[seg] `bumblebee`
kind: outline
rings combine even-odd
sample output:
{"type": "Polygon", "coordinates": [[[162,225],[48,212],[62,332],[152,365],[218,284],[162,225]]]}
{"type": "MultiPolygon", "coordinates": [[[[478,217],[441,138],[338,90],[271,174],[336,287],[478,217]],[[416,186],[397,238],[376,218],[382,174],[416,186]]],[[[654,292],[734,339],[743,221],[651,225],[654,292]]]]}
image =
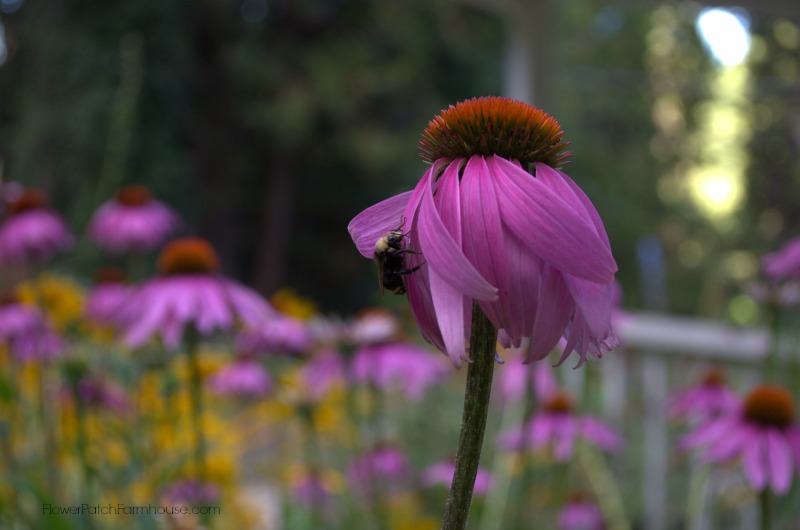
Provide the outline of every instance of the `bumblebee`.
{"type": "Polygon", "coordinates": [[[404,241],[408,234],[401,232],[402,225],[396,229],[391,231],[376,242],[374,255],[379,269],[379,284],[382,290],[388,290],[393,293],[399,295],[405,294],[406,290],[403,277],[420,269],[421,264],[410,269],[405,269],[404,260],[404,254],[417,254],[416,252],[404,248],[404,241]]]}

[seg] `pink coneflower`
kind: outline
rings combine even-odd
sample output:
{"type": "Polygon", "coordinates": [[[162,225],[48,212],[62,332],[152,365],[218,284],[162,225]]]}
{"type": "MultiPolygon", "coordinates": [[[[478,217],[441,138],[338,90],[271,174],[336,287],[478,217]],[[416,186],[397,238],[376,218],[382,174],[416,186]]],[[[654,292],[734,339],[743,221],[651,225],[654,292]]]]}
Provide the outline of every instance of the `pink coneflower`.
{"type": "Polygon", "coordinates": [[[51,360],[60,356],[64,350],[64,344],[62,340],[48,323],[38,308],[20,303],[14,295],[7,295],[0,299],[0,343],[4,344],[19,361],[51,360]]]}
{"type": "Polygon", "coordinates": [[[448,363],[442,357],[433,355],[428,351],[408,342],[398,341],[363,345],[354,353],[350,366],[351,379],[359,383],[370,383],[383,390],[399,390],[410,400],[419,400],[427,388],[441,380],[448,370],[448,363]]]}
{"type": "Polygon", "coordinates": [[[322,472],[317,470],[307,470],[298,477],[293,480],[290,487],[290,492],[297,501],[310,508],[319,509],[324,509],[333,496],[333,492],[326,486],[326,482],[322,472]]]}
{"type": "Polygon", "coordinates": [[[244,330],[236,338],[236,349],[246,355],[269,354],[292,355],[304,355],[314,343],[314,338],[305,322],[298,319],[286,316],[276,316],[276,318],[266,321],[258,326],[244,330]]]}
{"type": "Polygon", "coordinates": [[[209,377],[207,384],[211,393],[223,396],[235,396],[256,398],[267,395],[272,389],[272,380],[264,367],[256,361],[244,358],[236,360],[222,368],[209,377]]]}
{"type": "Polygon", "coordinates": [[[582,495],[579,494],[572,497],[559,512],[558,519],[558,526],[559,530],[605,530],[606,527],[602,512],[596,503],[589,500],[582,495]]]}
{"type": "Polygon", "coordinates": [[[242,285],[219,274],[219,259],[213,247],[206,241],[196,238],[183,238],[169,243],[162,251],[158,261],[159,276],[134,289],[128,302],[119,316],[126,326],[125,341],[130,347],[137,347],[156,334],[161,335],[167,347],[174,348],[178,345],[187,326],[194,326],[201,335],[208,335],[217,330],[226,331],[232,329],[237,319],[254,328],[278,315],[259,294],[242,285]]]}
{"type": "Polygon", "coordinates": [[[800,280],[800,237],[796,237],[788,242],[778,251],[764,255],[761,260],[761,268],[764,275],[770,280],[774,282],[778,282],[786,280],[800,280]]]}
{"type": "Polygon", "coordinates": [[[390,444],[383,444],[365,453],[349,464],[347,472],[348,478],[357,493],[364,496],[371,495],[378,489],[383,493],[389,493],[403,490],[406,482],[410,475],[410,467],[406,457],[400,449],[390,444]]]}
{"type": "Polygon", "coordinates": [[[402,328],[399,320],[394,314],[387,310],[380,308],[372,308],[360,313],[354,321],[350,323],[347,329],[347,338],[352,342],[359,344],[363,344],[376,343],[388,341],[396,337],[402,328]]]}
{"type": "Polygon", "coordinates": [[[795,466],[800,466],[800,429],[794,421],[795,408],[791,393],[782,387],[762,385],[749,392],[737,413],[712,419],[679,441],[679,448],[689,448],[699,446],[706,447],[702,457],[709,462],[729,461],[740,457],[747,478],[754,490],[761,491],[769,486],[776,494],[784,494],[789,490],[795,466]]]}
{"type": "Polygon", "coordinates": [[[528,390],[532,389],[532,394],[539,400],[544,400],[556,393],[558,389],[553,367],[545,363],[536,363],[532,366],[522,363],[518,356],[514,356],[506,360],[502,367],[498,367],[498,379],[497,383],[499,392],[502,399],[507,402],[519,401],[528,395],[528,390]]]}
{"type": "Polygon", "coordinates": [[[105,250],[117,254],[132,252],[141,253],[157,248],[173,233],[177,225],[178,217],[172,209],[154,198],[150,189],[140,185],[129,185],[122,188],[113,199],[101,205],[92,217],[87,230],[89,236],[105,250]]]}
{"type": "Polygon", "coordinates": [[[210,504],[218,502],[220,498],[220,493],[219,488],[215,483],[191,479],[186,479],[173,482],[164,487],[162,491],[162,497],[171,502],[183,503],[195,505],[210,504]]]}
{"type": "Polygon", "coordinates": [[[77,382],[76,387],[77,397],[86,405],[93,408],[106,408],[121,414],[129,409],[129,402],[126,394],[123,388],[116,384],[104,378],[94,375],[90,375],[82,378],[77,382]]]}
{"type": "MultiPolygon", "coordinates": [[[[442,485],[450,487],[452,481],[456,463],[452,460],[445,460],[433,464],[424,469],[421,475],[421,482],[423,486],[442,485]]],[[[479,468],[477,474],[474,486],[474,495],[485,496],[491,489],[493,485],[493,478],[490,472],[483,468],[479,468]]]]}
{"type": "Polygon", "coordinates": [[[362,256],[375,258],[376,242],[394,230],[402,232],[404,250],[401,274],[414,317],[424,337],[459,365],[467,357],[464,346],[474,300],[497,329],[517,347],[526,336],[531,338],[526,360],[543,360],[564,335],[568,338],[562,361],[574,350],[584,362],[589,354],[598,357],[617,343],[610,324],[612,282],[617,268],[603,224],[591,201],[567,175],[555,169],[569,156],[558,123],[541,110],[519,101],[496,97],[475,98],[450,107],[431,121],[420,143],[421,156],[432,165],[415,189],[378,203],[355,217],[347,227],[362,256]]]}
{"type": "Polygon", "coordinates": [[[345,365],[342,358],[336,351],[328,349],[322,349],[303,366],[299,371],[299,376],[305,392],[307,396],[313,400],[317,401],[323,398],[330,389],[336,385],[344,382],[345,378],[345,365]]]}
{"type": "Polygon", "coordinates": [[[724,373],[718,369],[711,369],[704,376],[701,384],[683,391],[671,398],[668,404],[668,412],[671,418],[684,418],[702,420],[728,414],[734,411],[739,407],[741,400],[735,393],[726,387],[724,373]]]}
{"type": "Polygon", "coordinates": [[[29,189],[20,193],[10,202],[5,205],[5,218],[0,226],[0,263],[24,263],[48,260],[58,252],[68,249],[72,244],[73,239],[63,219],[55,212],[47,207],[47,201],[41,190],[29,189]]]}
{"type": "Polygon", "coordinates": [[[95,285],[87,294],[84,306],[84,313],[87,319],[99,325],[114,325],[119,324],[118,319],[123,306],[128,302],[131,291],[130,286],[126,284],[124,274],[119,268],[108,267],[98,270],[95,276],[95,285]]]}
{"type": "Polygon", "coordinates": [[[589,415],[579,415],[575,413],[571,397],[560,390],[544,403],[543,409],[532,417],[528,424],[523,427],[509,430],[501,434],[499,444],[504,449],[518,451],[526,446],[534,450],[544,447],[551,447],[553,456],[558,461],[568,461],[572,456],[576,440],[579,438],[608,452],[614,452],[620,449],[623,443],[621,437],[613,428],[597,418],[589,415]]]}

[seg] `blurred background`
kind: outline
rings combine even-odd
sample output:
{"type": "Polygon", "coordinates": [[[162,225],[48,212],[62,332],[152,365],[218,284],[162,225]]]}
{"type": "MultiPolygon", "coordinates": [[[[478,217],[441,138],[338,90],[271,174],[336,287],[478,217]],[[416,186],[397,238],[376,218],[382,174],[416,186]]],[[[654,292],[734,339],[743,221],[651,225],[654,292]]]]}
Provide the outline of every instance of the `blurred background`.
{"type": "MultiPolygon", "coordinates": [[[[758,272],[757,257],[797,234],[800,217],[797,201],[800,191],[800,54],[799,5],[789,0],[743,2],[741,7],[718,8],[714,3],[575,0],[570,2],[419,0],[400,2],[357,0],[49,1],[1,0],[0,5],[0,151],[3,179],[44,187],[78,234],[96,207],[125,183],[143,183],[185,216],[185,232],[209,238],[221,252],[225,270],[269,295],[285,284],[318,301],[324,311],[347,312],[379,300],[373,265],[357,254],[345,230],[349,220],[369,204],[413,186],[426,169],[415,150],[427,121],[448,105],[472,96],[506,94],[541,106],[561,122],[574,154],[566,171],[585,189],[603,215],[620,269],[627,308],[645,305],[639,264],[654,252],[662,254],[667,296],[658,295],[665,308],[682,313],[725,317],[743,325],[757,318],[757,305],[739,292],[758,272]]],[[[89,269],[101,260],[93,246],[83,245],[60,266],[73,270],[89,269]]]]}

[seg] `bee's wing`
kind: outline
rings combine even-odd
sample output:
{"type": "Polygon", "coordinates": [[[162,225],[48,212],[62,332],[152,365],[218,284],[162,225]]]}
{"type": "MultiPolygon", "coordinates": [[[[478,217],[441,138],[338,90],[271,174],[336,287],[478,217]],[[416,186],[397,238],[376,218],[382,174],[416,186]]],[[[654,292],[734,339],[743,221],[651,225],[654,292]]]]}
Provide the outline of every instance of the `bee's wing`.
{"type": "Polygon", "coordinates": [[[378,271],[378,278],[381,295],[383,298],[385,288],[383,282],[384,262],[386,261],[379,256],[376,256],[375,259],[377,265],[378,271]]]}

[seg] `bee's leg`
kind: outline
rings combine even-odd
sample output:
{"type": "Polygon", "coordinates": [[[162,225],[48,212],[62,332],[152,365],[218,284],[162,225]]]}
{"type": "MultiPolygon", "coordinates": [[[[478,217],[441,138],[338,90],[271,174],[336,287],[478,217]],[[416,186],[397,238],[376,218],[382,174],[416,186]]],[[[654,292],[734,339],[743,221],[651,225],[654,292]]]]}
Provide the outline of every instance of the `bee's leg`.
{"type": "Polygon", "coordinates": [[[411,254],[414,255],[421,255],[421,253],[419,252],[408,249],[401,249],[394,252],[393,255],[411,254]]]}
{"type": "Polygon", "coordinates": [[[406,275],[410,274],[419,270],[424,263],[421,264],[410,269],[405,269],[397,271],[396,270],[396,274],[401,275],[406,275]]]}

